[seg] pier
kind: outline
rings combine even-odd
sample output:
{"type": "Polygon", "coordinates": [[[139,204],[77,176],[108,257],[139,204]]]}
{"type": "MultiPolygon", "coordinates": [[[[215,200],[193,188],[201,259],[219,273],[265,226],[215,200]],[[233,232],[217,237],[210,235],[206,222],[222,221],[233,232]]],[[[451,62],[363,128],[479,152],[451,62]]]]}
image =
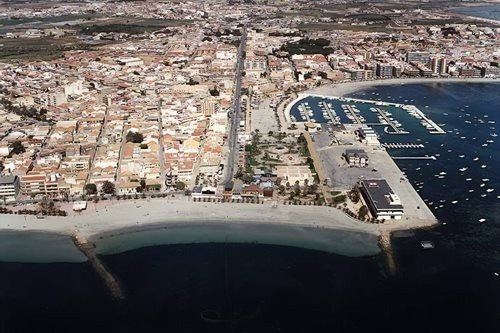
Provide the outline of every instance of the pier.
{"type": "Polygon", "coordinates": [[[76,231],[71,237],[73,242],[78,249],[87,257],[89,262],[97,273],[103,280],[110,291],[113,297],[118,300],[123,300],[125,297],[124,293],[118,281],[111,272],[103,263],[98,257],[95,250],[95,244],[89,241],[82,236],[76,231]]]}
{"type": "Polygon", "coordinates": [[[362,124],[362,123],[358,116],[357,115],[355,111],[354,113],[353,107],[350,105],[346,105],[347,109],[351,115],[352,115],[354,119],[357,124],[362,124]]]}
{"type": "Polygon", "coordinates": [[[430,156],[427,155],[423,156],[405,156],[407,157],[401,156],[390,156],[395,160],[436,160],[438,159],[434,156],[430,156]]]}
{"type": "Polygon", "coordinates": [[[382,147],[386,148],[395,149],[406,149],[410,148],[413,149],[420,148],[424,148],[424,146],[423,144],[405,143],[384,143],[383,142],[382,147]]]}
{"type": "Polygon", "coordinates": [[[390,126],[393,130],[395,132],[389,132],[385,129],[387,129],[387,127],[383,130],[388,134],[409,134],[409,132],[402,130],[397,127],[392,120],[390,120],[388,116],[381,110],[377,108],[378,109],[376,109],[380,116],[386,121],[388,126],[390,126]]]}
{"type": "Polygon", "coordinates": [[[333,124],[338,124],[338,123],[335,119],[336,114],[334,115],[331,110],[329,106],[328,106],[326,102],[323,101],[321,102],[324,109],[325,109],[329,116],[333,124]]]}
{"type": "Polygon", "coordinates": [[[404,108],[407,112],[412,113],[412,112],[418,115],[424,122],[428,124],[429,127],[425,126],[425,127],[429,129],[429,133],[432,134],[446,134],[446,132],[438,125],[433,121],[427,117],[424,113],[415,106],[413,105],[405,105],[404,108]]]}
{"type": "Polygon", "coordinates": [[[311,121],[310,117],[308,113],[307,106],[305,103],[302,103],[300,106],[303,111],[307,121],[308,122],[310,123],[311,121]]]}

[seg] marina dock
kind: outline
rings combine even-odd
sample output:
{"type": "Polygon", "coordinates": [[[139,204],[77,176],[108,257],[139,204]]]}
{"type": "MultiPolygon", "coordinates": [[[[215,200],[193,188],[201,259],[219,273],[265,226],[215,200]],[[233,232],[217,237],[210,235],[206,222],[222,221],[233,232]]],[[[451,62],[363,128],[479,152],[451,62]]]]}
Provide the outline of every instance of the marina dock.
{"type": "Polygon", "coordinates": [[[413,149],[420,148],[424,148],[424,146],[423,144],[405,143],[384,143],[383,142],[382,147],[392,149],[406,149],[410,148],[413,149]]]}
{"type": "Polygon", "coordinates": [[[393,132],[389,132],[384,130],[387,134],[409,134],[409,132],[402,130],[396,126],[394,122],[381,110],[377,108],[378,109],[376,109],[379,114],[387,123],[386,125],[390,126],[392,128],[393,132]]]}
{"type": "Polygon", "coordinates": [[[97,273],[103,280],[110,291],[113,297],[118,300],[122,300],[126,297],[118,281],[111,272],[103,263],[97,255],[95,249],[95,244],[89,241],[82,236],[76,231],[71,237],[73,242],[78,249],[87,257],[89,262],[97,273]]]}
{"type": "Polygon", "coordinates": [[[428,124],[427,128],[429,129],[429,133],[432,134],[446,134],[446,131],[445,131],[438,125],[433,121],[427,117],[424,113],[415,106],[413,105],[405,105],[404,108],[407,111],[416,113],[422,120],[424,122],[428,124]]]}
{"type": "Polygon", "coordinates": [[[311,119],[308,113],[308,109],[306,104],[304,103],[303,102],[300,106],[302,109],[306,118],[307,122],[311,123],[311,119]]]}
{"type": "Polygon", "coordinates": [[[325,109],[333,124],[337,124],[338,123],[335,119],[335,116],[337,116],[333,114],[330,108],[327,104],[327,103],[323,101],[321,102],[324,109],[325,109]]]}
{"type": "Polygon", "coordinates": [[[430,156],[427,155],[423,156],[392,156],[392,159],[397,160],[436,160],[438,159],[434,156],[430,156]]]}
{"type": "Polygon", "coordinates": [[[347,105],[346,107],[349,112],[352,116],[357,124],[362,124],[361,120],[360,119],[356,113],[355,111],[354,113],[353,107],[351,105],[347,105]]]}

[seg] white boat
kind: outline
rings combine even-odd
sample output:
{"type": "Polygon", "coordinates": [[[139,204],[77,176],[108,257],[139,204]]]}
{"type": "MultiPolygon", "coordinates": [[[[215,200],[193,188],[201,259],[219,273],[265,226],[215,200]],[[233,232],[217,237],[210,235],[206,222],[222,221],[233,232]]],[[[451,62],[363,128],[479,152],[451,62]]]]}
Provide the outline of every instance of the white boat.
{"type": "Polygon", "coordinates": [[[464,156],[466,155],[460,155],[457,157],[462,158],[466,157],[464,156]]]}
{"type": "Polygon", "coordinates": [[[479,160],[479,157],[476,157],[472,160],[476,161],[479,160]]]}
{"type": "Polygon", "coordinates": [[[434,248],[434,243],[430,241],[422,241],[421,240],[420,245],[424,250],[430,250],[434,248]]]}
{"type": "Polygon", "coordinates": [[[439,175],[445,175],[448,173],[444,172],[440,172],[439,175]]]}
{"type": "Polygon", "coordinates": [[[475,190],[471,189],[467,191],[470,193],[473,193],[474,191],[475,190]]]}
{"type": "Polygon", "coordinates": [[[460,172],[464,172],[469,168],[466,167],[462,167],[464,168],[460,168],[459,170],[460,172]]]}
{"type": "Polygon", "coordinates": [[[494,189],[490,189],[492,188],[488,189],[487,188],[486,192],[490,193],[494,191],[494,189]]]}
{"type": "Polygon", "coordinates": [[[485,185],[485,183],[483,183],[479,186],[482,187],[486,186],[485,185]]]}
{"type": "Polygon", "coordinates": [[[482,181],[487,182],[490,180],[487,178],[483,178],[482,181]]]}
{"type": "Polygon", "coordinates": [[[482,218],[477,221],[481,223],[482,223],[486,221],[486,219],[482,218]]]}
{"type": "Polygon", "coordinates": [[[486,165],[481,165],[481,168],[486,168],[486,165]]]}
{"type": "Polygon", "coordinates": [[[459,201],[455,200],[450,202],[453,204],[459,203],[457,202],[459,201]]]}
{"type": "Polygon", "coordinates": [[[486,197],[488,195],[486,194],[481,194],[481,197],[486,197]]]}
{"type": "Polygon", "coordinates": [[[473,179],[471,178],[467,178],[466,181],[471,181],[473,179]]]}

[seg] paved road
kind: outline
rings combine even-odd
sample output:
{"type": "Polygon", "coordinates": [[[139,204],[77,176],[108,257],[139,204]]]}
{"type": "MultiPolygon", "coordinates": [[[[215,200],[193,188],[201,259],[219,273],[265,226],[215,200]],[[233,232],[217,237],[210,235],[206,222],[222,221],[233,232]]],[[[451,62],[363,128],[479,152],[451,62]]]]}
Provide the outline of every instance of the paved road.
{"type": "Polygon", "coordinates": [[[95,148],[91,157],[89,171],[86,178],[85,185],[87,185],[90,181],[95,164],[95,159],[98,148],[102,145],[102,141],[103,137],[105,134],[109,111],[109,107],[105,107],[105,113],[104,118],[95,148]]]}
{"type": "Polygon", "coordinates": [[[228,137],[228,145],[229,151],[226,166],[225,164],[224,173],[218,184],[225,184],[231,181],[235,173],[235,164],[236,154],[238,153],[237,140],[237,132],[239,127],[239,123],[241,115],[241,82],[243,67],[243,54],[245,50],[247,34],[246,27],[245,25],[242,32],[241,41],[238,51],[238,56],[236,68],[235,83],[235,91],[233,103],[231,122],[228,137]]]}
{"type": "Polygon", "coordinates": [[[158,108],[157,106],[158,114],[158,121],[159,141],[159,145],[158,156],[160,168],[160,176],[161,192],[164,192],[166,190],[165,177],[166,173],[165,172],[165,162],[163,132],[162,117],[161,108],[162,100],[160,99],[158,103],[158,108]]]}

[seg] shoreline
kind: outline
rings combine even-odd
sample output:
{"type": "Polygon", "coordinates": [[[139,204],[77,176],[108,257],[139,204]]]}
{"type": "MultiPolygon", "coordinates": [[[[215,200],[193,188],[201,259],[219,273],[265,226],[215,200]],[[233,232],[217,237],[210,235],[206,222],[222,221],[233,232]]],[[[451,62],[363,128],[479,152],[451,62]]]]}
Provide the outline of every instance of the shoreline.
{"type": "MultiPolygon", "coordinates": [[[[58,217],[48,216],[43,219],[38,219],[34,216],[12,215],[3,215],[0,224],[0,232],[18,232],[22,234],[32,234],[41,233],[61,235],[69,237],[75,234],[97,243],[104,243],[114,238],[141,233],[154,235],[163,231],[176,232],[182,229],[191,229],[190,239],[201,240],[214,229],[219,230],[213,241],[209,236],[207,242],[225,240],[219,236],[225,232],[231,235],[235,233],[239,237],[243,235],[242,230],[252,229],[253,233],[248,243],[256,242],[268,244],[287,245],[286,238],[276,242],[266,233],[259,230],[279,230],[285,235],[291,235],[291,246],[302,241],[317,245],[308,248],[329,248],[342,250],[343,246],[351,251],[356,251],[348,244],[328,244],[320,234],[330,234],[337,231],[341,234],[364,235],[371,240],[367,246],[372,254],[375,250],[379,232],[378,226],[353,219],[336,208],[312,206],[297,206],[279,205],[275,208],[269,203],[259,204],[192,202],[186,197],[168,199],[161,198],[151,199],[140,199],[133,201],[105,201],[97,204],[91,203],[87,211],[80,214],[66,217],[58,217]]],[[[359,239],[365,238],[353,236],[356,244],[360,244],[359,239]]],[[[280,233],[274,232],[276,239],[280,238],[280,233]]],[[[342,240],[336,240],[337,243],[342,243],[342,240]]]]}
{"type": "Polygon", "coordinates": [[[394,79],[373,80],[361,81],[356,81],[344,82],[335,84],[335,83],[313,88],[299,93],[298,94],[302,96],[312,94],[319,94],[335,96],[345,96],[352,93],[378,86],[391,85],[423,84],[446,83],[495,83],[500,84],[500,79],[486,78],[402,78],[396,78],[394,79]]]}
{"type": "Polygon", "coordinates": [[[273,209],[270,201],[263,204],[201,202],[194,202],[188,197],[140,199],[126,201],[108,200],[97,203],[89,202],[87,210],[80,214],[76,213],[65,217],[50,216],[40,219],[32,215],[9,215],[3,214],[0,223],[0,230],[29,231],[48,232],[69,235],[78,232],[86,237],[90,237],[111,231],[129,227],[146,226],[154,224],[181,224],[207,222],[242,223],[266,223],[307,227],[318,227],[330,229],[347,229],[355,231],[377,232],[378,226],[356,220],[348,216],[339,210],[331,207],[279,205],[273,209]]]}

